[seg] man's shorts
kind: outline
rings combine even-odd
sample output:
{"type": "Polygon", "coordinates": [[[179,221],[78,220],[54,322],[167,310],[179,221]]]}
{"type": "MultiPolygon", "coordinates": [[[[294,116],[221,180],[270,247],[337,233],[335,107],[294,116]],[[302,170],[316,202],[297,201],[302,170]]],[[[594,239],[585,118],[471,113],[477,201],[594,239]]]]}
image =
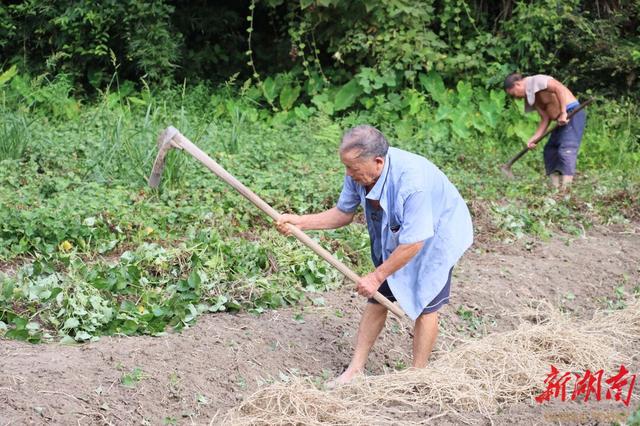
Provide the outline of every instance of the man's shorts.
{"type": "Polygon", "coordinates": [[[549,175],[558,171],[561,175],[574,176],[576,169],[577,157],[586,121],[586,112],[582,110],[572,117],[566,125],[557,127],[552,132],[543,152],[546,174],[549,175]]]}
{"type": "MultiPolygon", "coordinates": [[[[432,300],[422,312],[422,314],[437,312],[441,307],[449,302],[450,291],[452,272],[453,268],[451,267],[446,284],[436,297],[432,300]]],[[[391,290],[386,280],[385,280],[379,288],[378,291],[384,296],[392,302],[397,301],[391,290]]],[[[368,303],[378,304],[379,302],[372,298],[368,299],[368,303]]]]}

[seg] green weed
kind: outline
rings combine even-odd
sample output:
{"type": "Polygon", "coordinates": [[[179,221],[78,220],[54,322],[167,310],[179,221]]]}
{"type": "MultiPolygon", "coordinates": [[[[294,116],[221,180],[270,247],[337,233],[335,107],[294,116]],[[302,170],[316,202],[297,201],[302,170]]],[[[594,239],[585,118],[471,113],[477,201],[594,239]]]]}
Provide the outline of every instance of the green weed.
{"type": "Polygon", "coordinates": [[[640,426],[640,406],[638,409],[630,414],[626,422],[626,426],[640,426]]]}
{"type": "Polygon", "coordinates": [[[461,305],[455,313],[465,322],[465,328],[472,334],[480,332],[483,325],[483,321],[482,317],[477,314],[473,308],[467,308],[461,305]]]}
{"type": "Polygon", "coordinates": [[[17,160],[23,158],[29,145],[31,136],[29,126],[30,126],[23,114],[17,113],[11,113],[5,112],[0,115],[0,161],[5,160],[17,160]]]}
{"type": "MultiPolygon", "coordinates": [[[[549,236],[558,230],[578,234],[596,223],[623,223],[638,217],[638,149],[632,137],[638,125],[626,115],[616,115],[614,111],[638,112],[625,102],[608,101],[612,114],[603,106],[591,106],[580,175],[570,196],[550,193],[540,170],[541,162],[534,151],[513,168],[521,179],[506,183],[496,167],[518,149],[536,124],[500,91],[483,89],[464,81],[449,89],[435,73],[423,74],[416,88],[378,94],[376,87],[393,88],[392,76],[363,72],[357,79],[360,88],[350,85],[329,93],[318,90],[305,108],[293,104],[295,81],[283,77],[264,88],[281,108],[276,114],[259,108],[252,85],[212,91],[201,85],[155,93],[145,89],[139,93],[123,84],[122,92],[105,92],[96,104],[75,104],[68,116],[63,105],[71,106],[68,83],[62,78],[50,82],[14,76],[2,87],[3,111],[19,111],[16,123],[0,125],[28,134],[29,143],[2,161],[0,176],[0,261],[23,265],[11,276],[0,274],[0,335],[32,342],[56,339],[71,343],[95,339],[102,335],[158,334],[192,325],[204,313],[246,309],[256,313],[308,300],[320,307],[324,302],[318,293],[341,285],[344,277],[293,239],[283,238],[256,208],[185,153],[175,150],[168,157],[160,190],[151,191],[145,183],[156,153],[156,135],[169,124],[175,124],[185,135],[279,211],[305,213],[320,211],[334,206],[345,174],[336,152],[342,129],[367,121],[383,129],[393,145],[423,154],[443,169],[469,203],[479,225],[486,220],[496,231],[492,238],[511,239],[549,236]],[[30,124],[23,121],[27,114],[37,119],[30,124]],[[356,109],[341,117],[329,114],[356,109]]],[[[359,222],[343,229],[309,234],[361,274],[371,269],[367,228],[359,222]]],[[[473,333],[481,327],[482,319],[463,306],[458,313],[473,333]]]]}
{"type": "Polygon", "coordinates": [[[139,367],[135,367],[131,372],[124,374],[121,378],[121,384],[126,387],[132,388],[136,386],[144,377],[144,372],[139,367]]]}

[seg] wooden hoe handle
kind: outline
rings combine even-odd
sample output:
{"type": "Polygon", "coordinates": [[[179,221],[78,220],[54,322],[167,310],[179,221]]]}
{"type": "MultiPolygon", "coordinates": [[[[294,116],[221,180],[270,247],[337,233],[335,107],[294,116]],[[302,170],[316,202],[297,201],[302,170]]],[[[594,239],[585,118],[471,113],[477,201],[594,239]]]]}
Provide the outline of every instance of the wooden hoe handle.
{"type": "MultiPolygon", "coordinates": [[[[510,169],[512,165],[528,152],[530,149],[526,146],[508,162],[501,167],[504,169],[510,169]]],[[[591,98],[582,103],[568,114],[567,119],[570,119],[594,100],[591,98]]],[[[547,130],[543,135],[536,139],[535,144],[542,140],[559,126],[556,124],[547,130]]]]}
{"type": "MultiPolygon", "coordinates": [[[[159,153],[149,181],[150,185],[154,187],[158,185],[164,163],[164,157],[168,149],[167,146],[185,150],[223,180],[277,222],[281,215],[257,195],[243,184],[173,127],[169,126],[159,137],[159,153]]],[[[300,241],[333,266],[351,281],[356,282],[361,278],[349,268],[301,230],[294,225],[288,224],[291,233],[300,241]]],[[[399,318],[403,318],[405,314],[399,306],[394,304],[377,291],[372,297],[399,318]]]]}

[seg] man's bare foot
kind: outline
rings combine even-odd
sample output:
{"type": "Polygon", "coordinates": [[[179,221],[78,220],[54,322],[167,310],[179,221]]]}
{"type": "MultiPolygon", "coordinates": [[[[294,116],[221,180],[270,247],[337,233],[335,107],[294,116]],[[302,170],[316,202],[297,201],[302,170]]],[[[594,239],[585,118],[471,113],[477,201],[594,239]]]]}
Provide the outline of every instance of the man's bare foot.
{"type": "Polygon", "coordinates": [[[352,369],[348,368],[348,369],[344,371],[341,375],[334,379],[326,383],[325,386],[328,389],[333,389],[340,386],[350,383],[359,377],[364,376],[362,370],[352,369]]]}

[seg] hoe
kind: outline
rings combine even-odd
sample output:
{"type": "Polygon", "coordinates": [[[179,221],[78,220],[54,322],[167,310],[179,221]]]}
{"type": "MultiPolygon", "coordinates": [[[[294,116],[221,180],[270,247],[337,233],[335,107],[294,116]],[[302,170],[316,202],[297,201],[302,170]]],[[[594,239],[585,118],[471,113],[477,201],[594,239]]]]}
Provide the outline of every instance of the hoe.
{"type": "MultiPolygon", "coordinates": [[[[151,187],[157,188],[160,182],[166,155],[171,148],[183,149],[204,165],[220,178],[235,189],[242,195],[254,204],[275,221],[281,217],[279,213],[212,159],[184,136],[175,128],[170,126],[161,133],[158,139],[158,153],[148,182],[151,187]]],[[[291,233],[300,241],[337,269],[347,278],[355,283],[360,277],[296,226],[288,224],[291,233]]],[[[377,291],[372,297],[401,319],[405,316],[404,312],[377,291]]]]}

